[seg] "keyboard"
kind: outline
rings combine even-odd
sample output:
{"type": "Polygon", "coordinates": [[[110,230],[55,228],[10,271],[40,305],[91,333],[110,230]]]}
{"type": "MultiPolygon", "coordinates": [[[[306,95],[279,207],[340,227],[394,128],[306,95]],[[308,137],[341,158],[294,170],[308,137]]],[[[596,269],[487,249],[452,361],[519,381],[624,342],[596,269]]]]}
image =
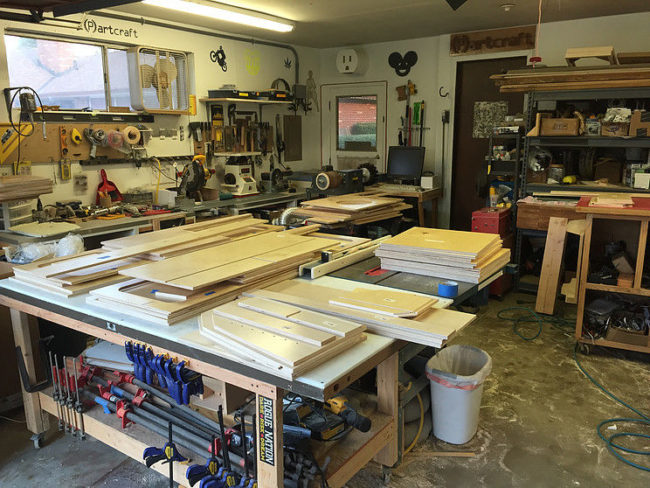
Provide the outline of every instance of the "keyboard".
{"type": "Polygon", "coordinates": [[[393,184],[384,183],[380,183],[378,189],[383,190],[391,191],[412,192],[419,192],[423,190],[420,186],[413,185],[393,184]]]}

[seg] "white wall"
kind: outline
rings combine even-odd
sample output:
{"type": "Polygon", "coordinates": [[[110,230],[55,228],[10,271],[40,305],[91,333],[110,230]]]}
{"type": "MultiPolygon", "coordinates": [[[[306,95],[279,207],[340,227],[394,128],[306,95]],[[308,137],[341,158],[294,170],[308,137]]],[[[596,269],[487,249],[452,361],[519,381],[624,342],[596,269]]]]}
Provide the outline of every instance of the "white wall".
{"type": "MultiPolygon", "coordinates": [[[[449,218],[453,138],[455,78],[457,62],[516,56],[531,56],[533,51],[521,51],[473,56],[449,56],[450,35],[439,36],[395,42],[370,44],[358,47],[368,53],[369,63],[368,71],[362,76],[342,75],[337,72],[334,59],[338,49],[321,50],[321,76],[319,82],[325,84],[359,81],[389,80],[387,117],[388,129],[387,140],[389,146],[397,143],[397,131],[405,102],[397,102],[395,87],[403,84],[410,78],[418,87],[418,93],[414,100],[425,100],[427,107],[425,125],[432,128],[425,135],[426,157],[424,170],[432,170],[439,176],[444,165],[443,198],[439,206],[439,226],[448,226],[449,218]],[[413,49],[418,55],[418,63],[405,78],[398,77],[388,63],[388,55],[395,50],[402,54],[413,49]],[[451,121],[444,142],[441,136],[441,114],[443,110],[451,110],[451,121]],[[438,91],[440,87],[450,95],[446,98],[440,97],[438,91]],[[445,162],[441,162],[443,142],[445,146],[445,162]]],[[[650,50],[650,37],[647,32],[650,21],[650,12],[612,16],[542,24],[540,31],[540,55],[547,66],[565,65],[564,54],[568,47],[613,45],[618,52],[650,50]]]]}
{"type": "MultiPolygon", "coordinates": [[[[275,78],[282,77],[293,85],[295,77],[295,62],[293,54],[287,49],[224,39],[136,23],[89,16],[100,25],[109,25],[120,28],[137,30],[138,38],[127,38],[97,33],[90,34],[82,30],[12,22],[0,21],[0,31],[10,28],[85,37],[91,40],[117,41],[183,51],[193,53],[193,72],[189,76],[194,79],[194,92],[199,98],[207,95],[207,90],[221,87],[224,83],[234,84],[241,89],[257,90],[268,89],[275,78]],[[259,73],[255,76],[248,73],[245,66],[245,54],[250,50],[259,53],[261,64],[259,73]],[[209,52],[222,45],[227,55],[228,71],[224,73],[219,66],[209,60],[209,52]],[[283,61],[288,58],[293,62],[290,69],[285,68],[283,61]]],[[[191,138],[187,128],[189,121],[206,121],[205,106],[199,103],[197,116],[156,116],[155,126],[170,128],[184,127],[185,141],[153,138],[146,148],[150,156],[188,155],[193,153],[191,138]]],[[[152,188],[156,183],[157,175],[148,164],[139,169],[130,163],[107,167],[109,177],[122,191],[138,187],[152,188]]],[[[305,116],[303,111],[303,161],[290,163],[295,170],[317,167],[320,161],[319,148],[310,142],[320,140],[319,114],[313,111],[305,116]]],[[[72,170],[73,175],[82,171],[88,175],[89,191],[83,195],[72,195],[72,181],[58,183],[53,194],[42,196],[43,204],[78,197],[86,203],[94,201],[96,188],[99,182],[99,167],[95,165],[86,170],[74,162],[72,170]]],[[[303,84],[311,69],[318,80],[320,64],[317,49],[297,47],[300,63],[300,79],[303,84]]],[[[0,87],[9,86],[4,43],[0,37],[0,87]]],[[[274,122],[276,113],[285,114],[291,113],[283,106],[266,106],[263,110],[265,121],[274,122]]],[[[33,174],[52,178],[53,172],[58,170],[48,163],[32,165],[33,174]]],[[[0,102],[0,120],[8,120],[4,104],[0,102]]],[[[241,110],[254,110],[257,106],[239,105],[241,110]]],[[[214,187],[216,183],[214,176],[207,185],[214,187]]],[[[0,169],[5,175],[11,171],[10,167],[0,169]]],[[[171,168],[166,168],[167,174],[172,174],[171,168]]],[[[223,164],[223,160],[218,160],[218,164],[223,164]]]]}

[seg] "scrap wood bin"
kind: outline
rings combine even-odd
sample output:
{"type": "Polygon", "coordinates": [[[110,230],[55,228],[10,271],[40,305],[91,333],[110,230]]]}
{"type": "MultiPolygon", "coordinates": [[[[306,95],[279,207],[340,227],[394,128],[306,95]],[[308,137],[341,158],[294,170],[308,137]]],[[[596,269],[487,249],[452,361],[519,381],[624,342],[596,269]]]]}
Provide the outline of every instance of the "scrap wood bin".
{"type": "Polygon", "coordinates": [[[469,441],[477,433],[479,413],[484,382],[491,370],[492,364],[492,359],[486,352],[476,347],[464,345],[453,345],[442,349],[426,363],[426,373],[431,385],[433,432],[436,437],[446,442],[454,444],[463,444],[469,441]]]}

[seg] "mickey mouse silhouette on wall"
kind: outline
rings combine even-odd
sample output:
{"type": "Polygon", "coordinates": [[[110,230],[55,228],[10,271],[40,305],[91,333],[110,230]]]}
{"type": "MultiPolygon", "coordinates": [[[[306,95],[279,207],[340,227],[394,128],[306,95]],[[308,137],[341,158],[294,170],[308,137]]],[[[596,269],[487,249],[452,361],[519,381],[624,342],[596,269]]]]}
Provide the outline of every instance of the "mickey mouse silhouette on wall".
{"type": "Polygon", "coordinates": [[[417,53],[413,51],[409,51],[403,56],[398,52],[394,52],[389,55],[388,62],[391,67],[394,68],[397,75],[403,77],[408,75],[412,66],[416,65],[418,58],[417,53]]]}

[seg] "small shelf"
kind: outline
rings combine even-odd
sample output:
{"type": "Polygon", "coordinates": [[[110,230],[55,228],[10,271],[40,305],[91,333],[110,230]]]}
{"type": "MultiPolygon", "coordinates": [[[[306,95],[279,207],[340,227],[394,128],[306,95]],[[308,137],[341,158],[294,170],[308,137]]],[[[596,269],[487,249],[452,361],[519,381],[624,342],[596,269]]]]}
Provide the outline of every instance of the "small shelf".
{"type": "Polygon", "coordinates": [[[289,104],[293,102],[289,100],[278,100],[256,99],[232,98],[201,98],[199,101],[203,103],[223,103],[227,102],[232,103],[243,103],[266,104],[289,104]]]}
{"type": "Polygon", "coordinates": [[[246,156],[244,157],[253,156],[258,156],[262,154],[262,153],[258,151],[256,152],[239,152],[235,153],[227,152],[220,152],[214,153],[215,158],[216,157],[239,157],[246,156]]]}
{"type": "Polygon", "coordinates": [[[650,353],[650,347],[646,346],[627,343],[624,342],[612,341],[604,339],[598,339],[594,340],[586,338],[579,338],[578,342],[589,345],[609,347],[639,352],[646,353],[650,353]]]}
{"type": "Polygon", "coordinates": [[[582,136],[539,136],[537,137],[529,137],[529,145],[535,145],[553,147],[573,147],[577,148],[590,147],[602,147],[639,148],[650,148],[650,137],[644,138],[599,137],[597,136],[592,137],[582,136]]]}
{"type": "Polygon", "coordinates": [[[650,296],[650,289],[622,287],[615,285],[610,285],[594,283],[586,282],[586,289],[591,290],[619,293],[635,295],[642,296],[650,296]]]}

